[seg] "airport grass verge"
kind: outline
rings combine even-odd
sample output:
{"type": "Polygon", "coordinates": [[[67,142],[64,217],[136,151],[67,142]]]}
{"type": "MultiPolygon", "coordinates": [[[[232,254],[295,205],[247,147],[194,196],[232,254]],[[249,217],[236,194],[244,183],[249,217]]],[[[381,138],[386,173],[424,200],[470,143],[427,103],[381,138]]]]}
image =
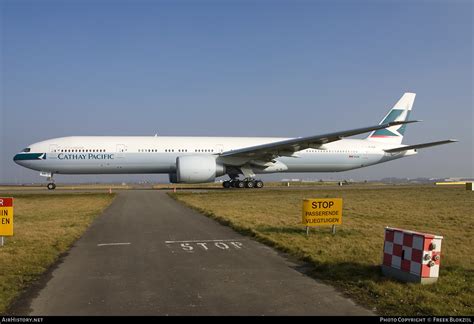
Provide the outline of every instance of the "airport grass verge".
{"type": "Polygon", "coordinates": [[[11,302],[25,289],[38,278],[80,237],[96,216],[101,214],[106,207],[112,202],[114,194],[54,194],[50,195],[40,194],[14,194],[2,193],[1,197],[14,197],[14,236],[6,238],[5,246],[0,247],[0,314],[5,314],[11,302]]]}
{"type": "Polygon", "coordinates": [[[308,262],[313,266],[310,275],[336,287],[347,296],[380,315],[426,316],[431,315],[473,315],[474,297],[474,266],[472,254],[472,238],[474,227],[474,194],[461,187],[407,186],[388,186],[375,188],[361,186],[326,189],[324,188],[283,190],[218,190],[202,192],[178,192],[169,194],[174,198],[212,218],[260,241],[308,262]],[[437,283],[430,285],[403,283],[383,277],[380,267],[382,256],[385,225],[435,234],[443,236],[440,275],[437,283]],[[329,198],[342,197],[344,201],[343,224],[337,227],[336,235],[332,235],[329,227],[312,228],[308,238],[301,222],[302,200],[308,198],[329,198]]]}

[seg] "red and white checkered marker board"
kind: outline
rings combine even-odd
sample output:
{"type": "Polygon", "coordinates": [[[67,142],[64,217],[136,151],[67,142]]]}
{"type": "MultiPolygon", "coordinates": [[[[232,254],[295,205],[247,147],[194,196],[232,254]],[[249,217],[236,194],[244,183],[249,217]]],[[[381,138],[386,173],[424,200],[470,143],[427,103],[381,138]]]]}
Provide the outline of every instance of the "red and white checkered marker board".
{"type": "Polygon", "coordinates": [[[415,232],[401,229],[385,227],[385,233],[384,248],[383,265],[403,271],[424,278],[436,278],[439,274],[440,259],[441,245],[443,237],[430,234],[415,232]]]}

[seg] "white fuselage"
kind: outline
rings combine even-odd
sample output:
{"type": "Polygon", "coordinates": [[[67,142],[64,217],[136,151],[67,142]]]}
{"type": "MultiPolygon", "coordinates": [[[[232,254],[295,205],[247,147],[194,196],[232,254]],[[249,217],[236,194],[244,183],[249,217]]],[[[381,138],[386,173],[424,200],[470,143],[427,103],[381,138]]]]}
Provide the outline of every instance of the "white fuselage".
{"type": "MultiPolygon", "coordinates": [[[[176,159],[181,156],[194,155],[215,155],[217,160],[228,166],[239,166],[241,162],[235,158],[224,158],[220,161],[219,153],[257,145],[285,140],[286,138],[240,137],[163,137],[159,136],[145,137],[97,136],[87,136],[83,137],[64,137],[47,140],[30,145],[27,150],[16,155],[14,159],[16,163],[31,169],[54,174],[114,174],[137,173],[176,173],[176,159]]],[[[393,154],[386,153],[383,149],[391,148],[388,144],[358,139],[344,139],[336,142],[326,144],[319,149],[308,149],[297,152],[291,157],[279,157],[275,159],[275,163],[258,165],[258,160],[254,166],[254,173],[293,172],[333,172],[350,170],[388,161],[414,154],[414,150],[393,154]]]]}

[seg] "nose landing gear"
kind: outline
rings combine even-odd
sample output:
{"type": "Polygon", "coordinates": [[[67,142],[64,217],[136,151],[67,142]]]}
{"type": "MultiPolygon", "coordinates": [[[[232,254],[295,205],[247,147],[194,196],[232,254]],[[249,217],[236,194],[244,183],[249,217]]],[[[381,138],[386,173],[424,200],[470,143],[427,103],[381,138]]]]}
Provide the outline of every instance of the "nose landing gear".
{"type": "Polygon", "coordinates": [[[40,176],[45,177],[47,177],[47,181],[49,182],[47,185],[48,190],[54,190],[56,187],[53,177],[53,173],[49,172],[40,172],[40,176]]]}

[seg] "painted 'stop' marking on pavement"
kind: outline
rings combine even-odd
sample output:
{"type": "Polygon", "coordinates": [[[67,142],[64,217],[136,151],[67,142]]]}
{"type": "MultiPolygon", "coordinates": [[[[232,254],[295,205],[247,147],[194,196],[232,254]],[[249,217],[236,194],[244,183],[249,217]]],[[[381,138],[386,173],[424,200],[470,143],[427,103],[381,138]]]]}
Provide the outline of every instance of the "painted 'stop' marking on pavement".
{"type": "Polygon", "coordinates": [[[238,241],[242,241],[242,239],[220,239],[216,240],[192,240],[174,241],[165,241],[165,244],[182,243],[193,243],[210,242],[224,242],[229,241],[227,242],[234,241],[232,242],[238,241]]]}
{"type": "Polygon", "coordinates": [[[97,244],[97,246],[110,246],[125,245],[129,245],[132,243],[128,242],[123,242],[125,243],[105,243],[97,244]]]}

